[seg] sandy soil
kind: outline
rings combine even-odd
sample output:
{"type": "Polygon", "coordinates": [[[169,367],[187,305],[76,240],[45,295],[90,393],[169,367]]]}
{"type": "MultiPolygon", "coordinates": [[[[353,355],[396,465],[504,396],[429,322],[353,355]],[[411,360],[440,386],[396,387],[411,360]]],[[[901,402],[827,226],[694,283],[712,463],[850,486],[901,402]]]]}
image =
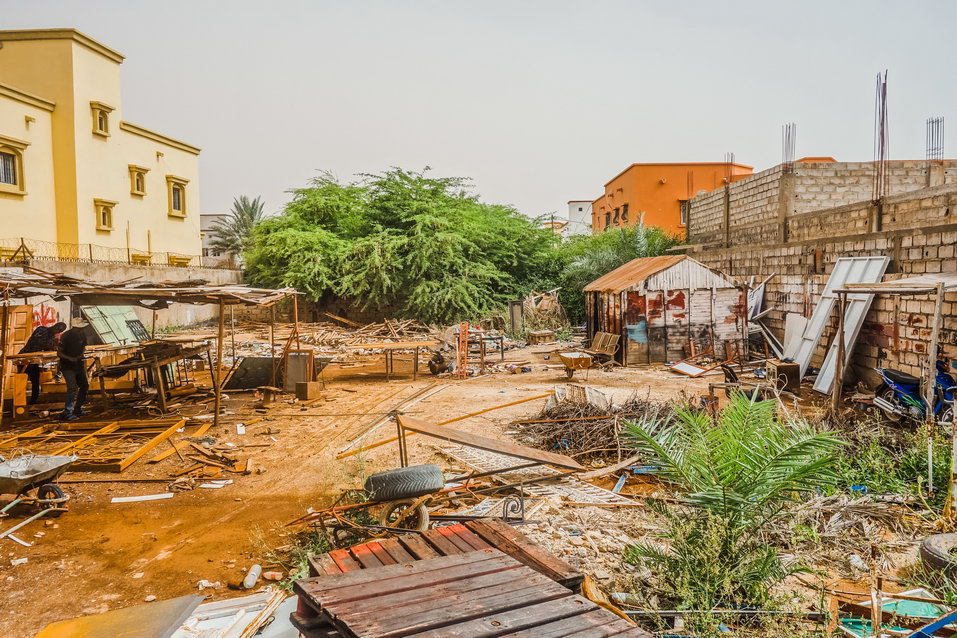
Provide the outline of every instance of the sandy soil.
{"type": "MultiPolygon", "coordinates": [[[[250,426],[245,436],[237,436],[233,425],[251,416],[251,396],[236,392],[225,404],[230,413],[218,429],[207,432],[221,442],[273,444],[250,454],[261,473],[232,477],[235,483],[219,490],[195,489],[162,501],[110,504],[111,497],[165,492],[165,483],[70,484],[64,487],[72,497],[70,511],[52,523],[36,522],[21,531],[20,538],[35,544],[28,548],[0,539],[0,635],[12,638],[30,637],[49,622],[142,603],[148,595],[163,599],[197,592],[197,581],[222,582],[222,587],[202,592],[216,599],[237,595],[224,585],[242,578],[242,569],[261,560],[261,549],[279,537],[275,530],[309,508],[326,505],[343,489],[360,488],[366,474],[398,466],[398,451],[394,444],[338,461],[334,456],[380,415],[431,383],[450,384],[443,391],[411,407],[407,413],[434,422],[542,393],[565,381],[563,369],[548,369],[540,351],[548,348],[539,346],[507,351],[508,361],[530,361],[534,371],[524,374],[500,374],[465,380],[432,377],[426,373],[413,383],[411,374],[386,382],[378,359],[372,366],[327,369],[325,398],[306,409],[281,403],[269,413],[270,420],[250,426]],[[27,564],[11,566],[11,559],[29,557],[27,564]],[[268,428],[279,433],[262,436],[268,428]]],[[[586,383],[622,398],[636,391],[661,401],[684,392],[700,395],[717,376],[693,380],[658,369],[591,370],[586,383]]],[[[465,419],[454,427],[501,438],[508,422],[540,411],[544,398],[465,419]]],[[[70,473],[63,478],[165,478],[185,467],[175,455],[151,466],[142,459],[121,475],[70,473]]],[[[424,436],[409,439],[413,463],[437,458],[424,436]]],[[[388,424],[368,438],[369,442],[393,434],[388,424]]],[[[0,529],[5,529],[24,517],[22,513],[3,520],[0,529]]],[[[396,358],[396,372],[409,372],[411,365],[396,358]]],[[[90,420],[103,420],[94,404],[90,420]]]]}

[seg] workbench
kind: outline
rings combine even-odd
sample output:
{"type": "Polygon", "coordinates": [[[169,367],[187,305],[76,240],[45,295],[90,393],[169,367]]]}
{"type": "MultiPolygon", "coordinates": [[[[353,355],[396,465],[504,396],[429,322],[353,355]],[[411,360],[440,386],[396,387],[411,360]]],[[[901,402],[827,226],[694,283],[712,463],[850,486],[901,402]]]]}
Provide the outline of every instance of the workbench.
{"type": "Polygon", "coordinates": [[[433,340],[429,341],[387,342],[383,342],[360,344],[356,344],[345,346],[351,350],[365,350],[382,349],[385,357],[385,367],[386,379],[389,380],[394,371],[394,352],[397,350],[413,350],[413,380],[417,379],[419,363],[419,350],[422,348],[433,348],[439,345],[439,341],[433,340]]]}

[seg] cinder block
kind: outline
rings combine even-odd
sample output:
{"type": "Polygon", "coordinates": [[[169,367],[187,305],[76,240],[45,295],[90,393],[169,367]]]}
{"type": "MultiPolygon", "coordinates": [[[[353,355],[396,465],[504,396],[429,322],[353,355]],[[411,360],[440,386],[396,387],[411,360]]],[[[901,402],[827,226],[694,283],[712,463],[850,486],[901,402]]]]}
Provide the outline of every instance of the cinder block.
{"type": "Polygon", "coordinates": [[[296,382],[296,396],[299,401],[306,401],[316,399],[320,397],[321,383],[317,381],[311,381],[307,382],[296,382]]]}

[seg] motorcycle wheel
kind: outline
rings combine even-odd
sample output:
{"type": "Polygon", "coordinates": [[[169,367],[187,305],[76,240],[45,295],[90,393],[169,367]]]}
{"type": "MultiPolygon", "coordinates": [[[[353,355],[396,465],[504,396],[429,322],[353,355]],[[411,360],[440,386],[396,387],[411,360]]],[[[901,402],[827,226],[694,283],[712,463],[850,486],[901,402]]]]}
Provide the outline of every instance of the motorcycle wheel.
{"type": "Polygon", "coordinates": [[[937,418],[937,422],[940,424],[945,424],[949,425],[954,423],[954,415],[952,406],[946,405],[941,411],[937,418]]]}
{"type": "MultiPolygon", "coordinates": [[[[904,407],[898,399],[894,390],[883,383],[876,391],[877,396],[893,404],[904,411],[904,407]]],[[[888,413],[882,410],[881,411],[886,420],[896,424],[901,422],[905,416],[892,413],[888,413]]]]}

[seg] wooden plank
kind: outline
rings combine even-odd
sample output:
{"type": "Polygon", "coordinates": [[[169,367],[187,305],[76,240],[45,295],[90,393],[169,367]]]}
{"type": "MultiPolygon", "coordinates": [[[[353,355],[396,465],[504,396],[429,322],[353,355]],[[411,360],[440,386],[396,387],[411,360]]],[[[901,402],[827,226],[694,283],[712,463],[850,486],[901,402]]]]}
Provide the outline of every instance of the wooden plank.
{"type": "Polygon", "coordinates": [[[363,568],[372,568],[384,566],[383,564],[375,555],[372,551],[369,543],[351,547],[350,552],[363,568]]]}
{"type": "Polygon", "coordinates": [[[380,541],[375,541],[368,544],[369,548],[378,560],[384,565],[388,565],[397,564],[399,561],[393,558],[386,550],[382,548],[380,541]]]}
{"type": "Polygon", "coordinates": [[[544,451],[505,441],[497,440],[471,433],[430,424],[415,418],[399,415],[395,418],[405,430],[427,435],[434,438],[527,460],[539,462],[561,468],[576,470],[586,469],[573,459],[567,456],[544,451]]]}
{"type": "Polygon", "coordinates": [[[504,634],[503,638],[562,638],[576,636],[583,638],[594,638],[610,636],[631,636],[645,638],[653,638],[652,634],[646,632],[631,625],[626,621],[603,609],[598,608],[588,612],[546,623],[532,628],[504,634]]]}
{"type": "Polygon", "coordinates": [[[423,538],[441,554],[445,556],[459,554],[472,550],[463,550],[457,545],[437,530],[437,528],[424,533],[423,538]]]}
{"type": "Polygon", "coordinates": [[[185,426],[185,420],[181,419],[139,448],[132,454],[124,459],[119,465],[117,471],[123,471],[133,463],[151,450],[174,434],[179,429],[185,426]]]}
{"type": "MultiPolygon", "coordinates": [[[[526,618],[531,610],[518,608],[573,597],[569,590],[545,579],[544,585],[528,586],[523,580],[511,581],[470,592],[442,596],[440,606],[433,599],[389,609],[388,613],[377,613],[367,607],[360,614],[337,616],[334,609],[323,608],[337,626],[342,626],[358,636],[372,638],[394,638],[438,630],[442,636],[454,635],[447,632],[448,625],[481,618],[512,610],[518,611],[526,618]]],[[[577,596],[584,602],[576,606],[595,605],[583,598],[577,596]]],[[[477,634],[471,633],[464,635],[473,636],[477,634]]]]}
{"type": "Polygon", "coordinates": [[[427,573],[426,583],[421,576],[413,575],[390,580],[390,591],[375,590],[370,596],[370,584],[356,585],[326,593],[316,599],[328,613],[344,620],[348,618],[350,623],[371,615],[381,614],[386,609],[390,609],[390,613],[404,613],[405,609],[415,604],[425,608],[428,603],[454,595],[471,593],[477,596],[484,595],[491,587],[507,584],[507,590],[518,590],[551,584],[556,585],[544,576],[533,572],[514,561],[509,568],[483,573],[469,574],[467,567],[459,566],[455,575],[449,570],[427,573]],[[437,576],[442,580],[433,580],[437,576]]]}
{"type": "Polygon", "coordinates": [[[394,561],[398,563],[415,561],[417,559],[403,547],[395,537],[379,541],[380,547],[392,557],[394,561]]]}
{"type": "Polygon", "coordinates": [[[439,553],[432,548],[422,537],[416,534],[406,534],[398,539],[400,543],[414,558],[419,560],[431,558],[439,556],[439,553]]]}
{"type": "Polygon", "coordinates": [[[360,571],[362,566],[351,556],[347,550],[340,549],[329,552],[329,555],[340,569],[344,572],[356,572],[360,571]]]}
{"type": "Polygon", "coordinates": [[[583,580],[583,575],[564,561],[547,552],[510,526],[497,519],[483,519],[467,522],[466,526],[495,548],[509,555],[513,558],[565,586],[574,589],[583,580]]]}
{"type": "Polygon", "coordinates": [[[475,549],[486,549],[492,547],[490,544],[470,530],[469,528],[462,524],[456,524],[447,527],[447,529],[453,530],[458,537],[461,538],[471,545],[475,549]]]}
{"type": "Polygon", "coordinates": [[[518,631],[529,630],[531,636],[537,636],[534,629],[544,624],[590,612],[597,608],[594,604],[580,596],[570,596],[534,605],[516,608],[501,612],[489,614],[483,617],[458,622],[438,629],[431,629],[405,635],[409,638],[486,638],[508,635],[518,631]]]}
{"type": "Polygon", "coordinates": [[[364,638],[396,638],[400,636],[434,637],[450,638],[456,636],[475,638],[501,635],[510,629],[524,629],[537,626],[547,621],[576,615],[595,608],[594,603],[563,588],[561,593],[547,594],[533,588],[470,600],[461,596],[451,596],[444,601],[442,606],[425,613],[420,610],[417,616],[405,615],[379,619],[378,627],[372,632],[367,632],[366,627],[361,625],[351,630],[364,638]]]}
{"type": "MultiPolygon", "coordinates": [[[[458,548],[461,552],[466,552],[481,548],[475,548],[469,543],[463,539],[459,538],[455,530],[451,529],[454,526],[442,526],[434,529],[427,533],[427,537],[431,540],[436,534],[440,535],[444,537],[458,548]]],[[[467,529],[463,526],[459,525],[463,529],[467,529]]]]}
{"type": "Polygon", "coordinates": [[[310,568],[310,577],[334,574],[343,573],[341,567],[326,553],[318,555],[309,555],[307,558],[310,568]]]}
{"type": "MultiPolygon", "coordinates": [[[[173,444],[172,449],[166,450],[146,461],[151,464],[161,461],[189,446],[191,442],[183,440],[173,444]]],[[[193,437],[198,437],[202,435],[211,427],[212,423],[210,422],[206,422],[199,426],[190,436],[193,437]]]]}
{"type": "MultiPolygon", "coordinates": [[[[318,595],[324,592],[354,585],[362,585],[368,587],[370,583],[376,583],[375,587],[380,589],[387,586],[387,580],[405,577],[413,573],[428,573],[451,569],[464,565],[470,566],[478,572],[487,569],[503,569],[514,565],[515,560],[496,550],[492,549],[449,556],[436,556],[430,559],[385,566],[372,570],[364,570],[353,560],[355,567],[344,571],[348,573],[300,580],[293,585],[297,592],[309,596],[318,595]],[[489,566],[478,564],[491,561],[489,566]]],[[[340,559],[344,556],[352,560],[347,550],[339,549],[328,553],[341,566],[340,559]]]]}

